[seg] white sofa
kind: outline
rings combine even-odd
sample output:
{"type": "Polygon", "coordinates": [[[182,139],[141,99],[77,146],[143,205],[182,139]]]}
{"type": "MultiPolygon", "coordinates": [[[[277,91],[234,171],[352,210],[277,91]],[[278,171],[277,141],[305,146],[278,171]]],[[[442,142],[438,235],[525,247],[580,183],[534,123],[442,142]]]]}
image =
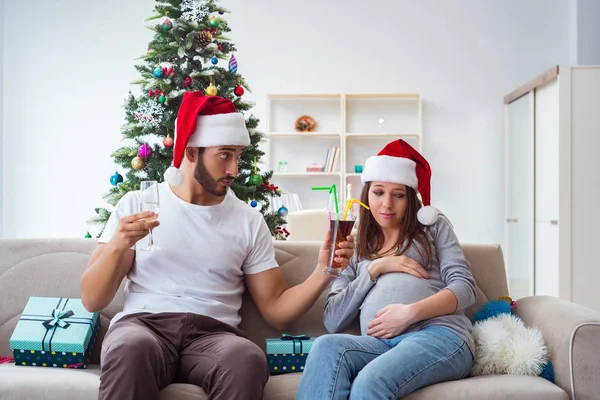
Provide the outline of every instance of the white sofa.
{"type": "MultiPolygon", "coordinates": [[[[540,328],[550,352],[556,376],[556,385],[538,377],[514,376],[485,376],[438,384],[420,390],[408,396],[407,400],[469,399],[578,400],[600,399],[600,313],[558,299],[546,297],[530,297],[519,300],[519,313],[526,323],[540,328]]],[[[80,297],[79,279],[95,246],[95,240],[77,239],[14,240],[0,238],[0,356],[12,356],[9,347],[10,336],[29,297],[38,296],[80,297]]],[[[56,400],[76,399],[87,400],[97,399],[99,380],[99,353],[110,318],[122,309],[123,298],[120,293],[109,306],[101,312],[101,327],[92,358],[92,365],[86,370],[16,366],[12,364],[0,365],[0,400],[29,400],[33,399],[56,400]]],[[[495,299],[508,293],[502,253],[498,246],[484,245],[463,245],[466,257],[470,261],[478,288],[477,302],[468,311],[469,315],[488,299],[495,299]]],[[[302,282],[313,269],[321,242],[282,242],[276,243],[276,256],[290,286],[302,282]]],[[[266,325],[250,299],[246,295],[241,313],[243,321],[240,327],[249,334],[249,338],[264,349],[265,338],[281,337],[281,333],[266,325]]],[[[325,292],[307,314],[290,326],[286,333],[316,336],[326,334],[322,321],[325,292]]],[[[264,400],[294,400],[300,373],[271,376],[265,389],[264,400]]],[[[172,384],[161,392],[160,398],[164,400],[199,400],[208,398],[199,387],[187,384],[172,384]]],[[[356,323],[348,332],[359,333],[356,323]]]]}

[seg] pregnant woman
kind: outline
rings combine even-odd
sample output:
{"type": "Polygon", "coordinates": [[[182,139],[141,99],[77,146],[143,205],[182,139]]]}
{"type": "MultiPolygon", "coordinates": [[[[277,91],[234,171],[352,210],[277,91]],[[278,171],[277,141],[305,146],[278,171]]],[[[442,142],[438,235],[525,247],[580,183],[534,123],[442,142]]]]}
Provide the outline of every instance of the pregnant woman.
{"type": "Polygon", "coordinates": [[[475,302],[475,284],[470,267],[451,225],[446,217],[430,206],[430,166],[423,156],[403,140],[396,140],[367,160],[361,178],[364,184],[361,199],[371,210],[361,209],[355,255],[340,277],[334,281],[325,306],[324,323],[330,334],[317,338],[309,354],[296,399],[305,400],[334,399],[399,399],[423,387],[444,381],[461,379],[469,373],[473,361],[474,345],[471,333],[472,324],[463,311],[475,302]],[[341,334],[351,323],[359,314],[362,335],[341,334]],[[421,194],[422,204],[417,195],[417,190],[421,194]]]}

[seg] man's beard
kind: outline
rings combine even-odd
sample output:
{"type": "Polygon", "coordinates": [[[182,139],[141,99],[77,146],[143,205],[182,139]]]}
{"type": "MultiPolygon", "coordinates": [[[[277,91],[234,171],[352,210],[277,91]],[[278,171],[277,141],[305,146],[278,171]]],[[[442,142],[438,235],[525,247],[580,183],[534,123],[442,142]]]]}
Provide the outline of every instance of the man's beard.
{"type": "Polygon", "coordinates": [[[227,181],[232,181],[234,177],[226,177],[222,178],[217,181],[213,179],[203,163],[203,161],[200,157],[197,164],[194,172],[194,176],[196,180],[206,191],[215,196],[223,197],[227,194],[228,188],[226,185],[222,191],[217,188],[218,182],[227,181]]]}

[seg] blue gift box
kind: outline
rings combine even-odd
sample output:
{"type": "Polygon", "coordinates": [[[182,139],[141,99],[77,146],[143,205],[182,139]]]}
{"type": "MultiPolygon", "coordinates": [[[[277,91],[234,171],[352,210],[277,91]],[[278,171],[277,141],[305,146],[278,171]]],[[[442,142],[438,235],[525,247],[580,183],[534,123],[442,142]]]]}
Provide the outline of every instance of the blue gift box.
{"type": "Polygon", "coordinates": [[[68,298],[38,297],[31,297],[26,305],[9,342],[14,355],[15,365],[49,367],[72,368],[87,368],[88,358],[93,346],[100,324],[99,312],[87,312],[80,299],[68,298]]]}
{"type": "Polygon", "coordinates": [[[265,348],[270,371],[274,375],[297,372],[303,372],[306,359],[315,339],[305,335],[294,335],[283,334],[281,338],[266,339],[266,344],[265,348]]]}

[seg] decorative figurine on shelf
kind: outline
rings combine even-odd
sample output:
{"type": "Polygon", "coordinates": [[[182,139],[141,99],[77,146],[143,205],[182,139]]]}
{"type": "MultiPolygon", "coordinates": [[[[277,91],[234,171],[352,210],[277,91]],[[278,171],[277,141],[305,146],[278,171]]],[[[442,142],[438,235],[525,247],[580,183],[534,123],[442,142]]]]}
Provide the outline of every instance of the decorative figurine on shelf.
{"type": "Polygon", "coordinates": [[[281,173],[286,173],[288,172],[288,168],[287,161],[279,161],[278,166],[278,172],[281,173]]]}
{"type": "Polygon", "coordinates": [[[318,124],[314,118],[310,116],[306,115],[303,115],[297,119],[295,123],[295,127],[296,131],[301,132],[313,132],[317,129],[318,124]]]}

